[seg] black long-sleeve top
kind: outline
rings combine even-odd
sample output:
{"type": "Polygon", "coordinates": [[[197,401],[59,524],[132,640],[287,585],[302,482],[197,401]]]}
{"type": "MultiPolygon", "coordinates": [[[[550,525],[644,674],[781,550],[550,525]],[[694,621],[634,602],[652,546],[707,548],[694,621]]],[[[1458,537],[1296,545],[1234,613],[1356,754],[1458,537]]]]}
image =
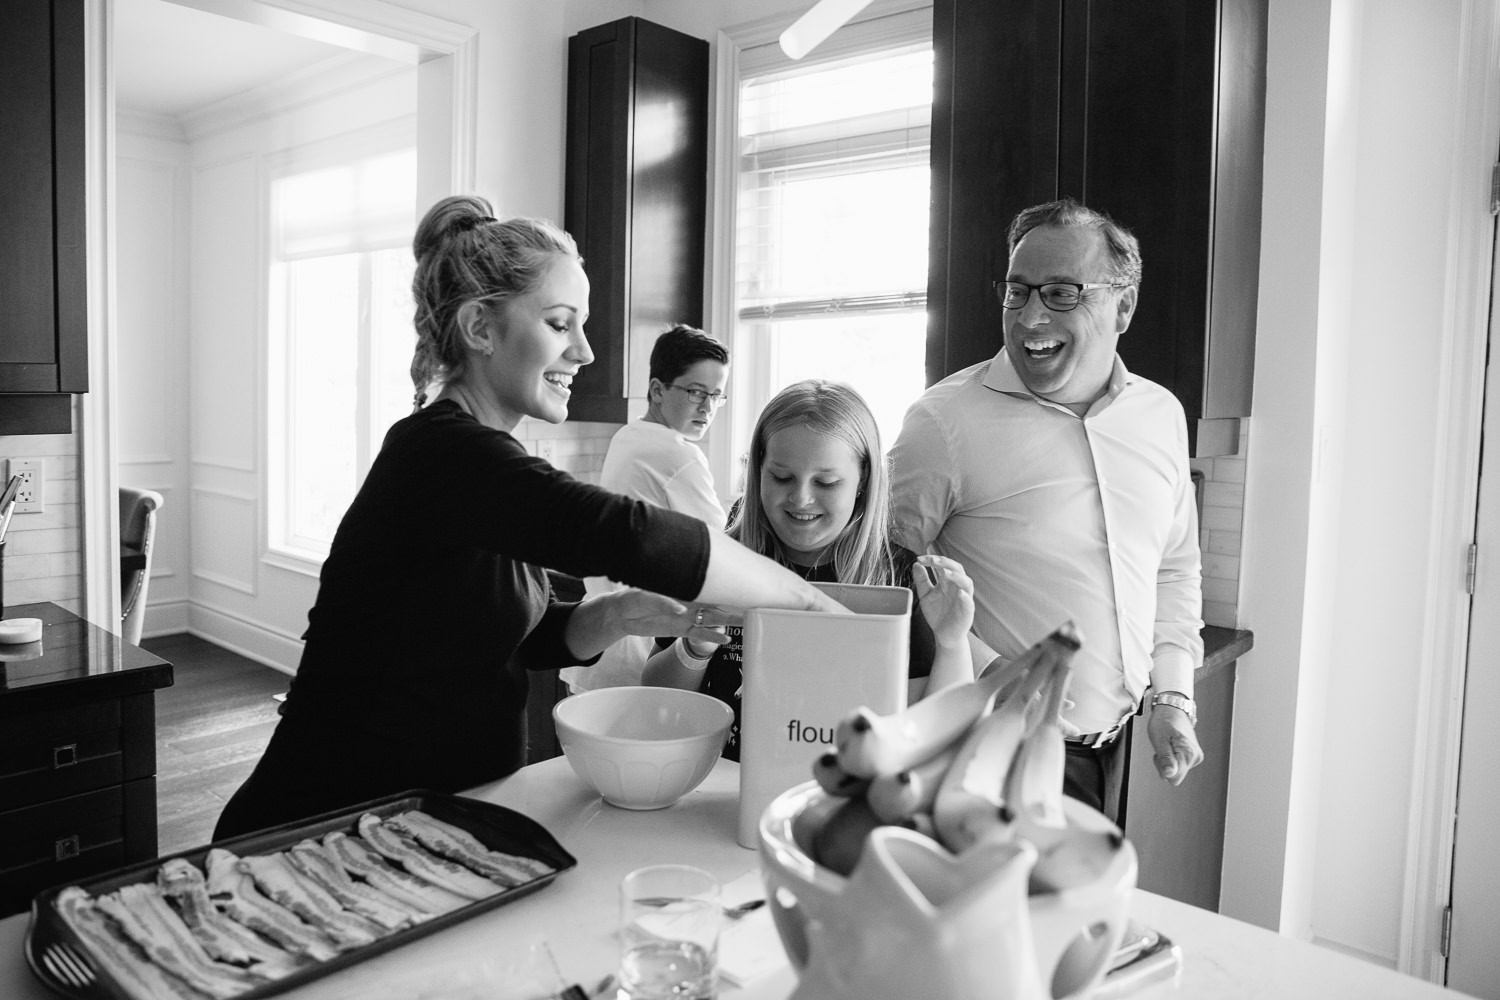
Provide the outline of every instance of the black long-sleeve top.
{"type": "Polygon", "coordinates": [[[684,600],[696,596],[705,580],[710,545],[707,526],[697,520],[581,482],[528,453],[511,434],[485,427],[456,404],[442,400],[392,425],[366,480],[340,523],[322,572],[299,669],[277,730],[255,772],[220,819],[220,836],[418,786],[454,791],[505,776],[525,763],[526,672],[586,662],[568,651],[562,635],[575,605],[553,602],[545,568],[577,576],[603,576],[684,600]]]}

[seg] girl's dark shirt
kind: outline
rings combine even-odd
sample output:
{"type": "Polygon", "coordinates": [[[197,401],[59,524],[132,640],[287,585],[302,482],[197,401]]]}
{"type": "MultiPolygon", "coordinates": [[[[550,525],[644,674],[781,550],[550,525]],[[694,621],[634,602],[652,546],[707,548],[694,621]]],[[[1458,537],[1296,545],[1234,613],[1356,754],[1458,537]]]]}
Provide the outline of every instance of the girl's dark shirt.
{"type": "MultiPolygon", "coordinates": [[[[726,628],[730,641],[716,649],[707,666],[700,690],[725,702],[733,709],[734,719],[723,753],[727,759],[738,761],[740,748],[743,629],[740,625],[726,628]]],[[[929,677],[936,649],[934,635],[921,610],[911,578],[916,556],[904,548],[893,547],[894,577],[913,591],[913,607],[909,639],[908,676],[913,679],[929,677]]],[[[790,566],[810,582],[837,583],[834,564],[827,563],[814,567],[790,566]]],[[[658,639],[662,648],[674,640],[658,639]]]]}
{"type": "Polygon", "coordinates": [[[581,482],[528,453],[512,435],[483,426],[455,403],[442,400],[394,424],[357,495],[340,524],[323,567],[297,677],[262,767],[288,783],[355,784],[363,794],[417,787],[456,791],[505,776],[526,763],[527,671],[591,662],[570,654],[562,637],[574,605],[553,603],[544,566],[576,577],[601,576],[681,599],[696,597],[705,579],[709,550],[708,528],[699,520],[581,482]]]}

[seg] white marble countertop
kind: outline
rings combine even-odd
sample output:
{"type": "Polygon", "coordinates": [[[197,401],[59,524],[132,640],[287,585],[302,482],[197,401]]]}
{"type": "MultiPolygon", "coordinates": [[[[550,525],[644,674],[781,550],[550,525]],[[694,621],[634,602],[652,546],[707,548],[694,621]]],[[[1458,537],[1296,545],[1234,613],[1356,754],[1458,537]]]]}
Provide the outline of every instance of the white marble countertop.
{"type": "MultiPolygon", "coordinates": [[[[670,861],[707,868],[726,883],[758,868],[758,854],[736,844],[738,766],[722,759],[703,785],[670,809],[635,813],[607,805],[577,779],[563,757],[527,767],[508,779],[472,790],[469,795],[523,812],[547,827],[579,863],[539,892],[288,993],[290,1000],[414,1000],[423,997],[457,1000],[496,995],[473,987],[528,963],[537,943],[545,941],[565,977],[590,987],[615,968],[616,889],[624,873],[640,865],[670,861]]],[[[1449,1000],[1459,995],[1423,981],[1138,889],[1131,904],[1134,918],[1169,937],[1183,952],[1183,968],[1175,981],[1148,985],[1133,995],[1145,1000],[1191,996],[1197,1000],[1325,1000],[1329,998],[1449,1000]]],[[[10,1000],[48,1000],[53,996],[25,965],[24,938],[30,915],[23,914],[0,920],[0,996],[10,1000]]],[[[795,984],[795,974],[784,964],[743,988],[727,986],[719,992],[723,1000],[784,1000],[795,984]]]]}

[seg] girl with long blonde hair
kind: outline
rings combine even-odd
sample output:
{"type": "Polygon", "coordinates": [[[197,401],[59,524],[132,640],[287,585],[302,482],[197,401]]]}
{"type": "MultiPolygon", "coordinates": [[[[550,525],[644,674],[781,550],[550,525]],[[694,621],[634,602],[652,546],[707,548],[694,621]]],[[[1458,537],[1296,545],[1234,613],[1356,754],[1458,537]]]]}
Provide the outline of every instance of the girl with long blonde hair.
{"type": "MultiPolygon", "coordinates": [[[[915,595],[909,655],[909,701],[944,686],[975,677],[967,635],[973,616],[972,583],[959,563],[941,556],[912,554],[890,540],[888,478],[877,425],[867,403],[850,385],[816,378],[795,383],[780,391],[762,411],[750,440],[745,496],[731,517],[728,534],[747,548],[771,558],[810,581],[911,587],[915,595]]],[[[726,627],[727,642],[717,646],[691,635],[665,643],[647,662],[643,683],[703,690],[729,703],[737,715],[724,755],[737,760],[742,660],[740,627],[726,627]]]]}

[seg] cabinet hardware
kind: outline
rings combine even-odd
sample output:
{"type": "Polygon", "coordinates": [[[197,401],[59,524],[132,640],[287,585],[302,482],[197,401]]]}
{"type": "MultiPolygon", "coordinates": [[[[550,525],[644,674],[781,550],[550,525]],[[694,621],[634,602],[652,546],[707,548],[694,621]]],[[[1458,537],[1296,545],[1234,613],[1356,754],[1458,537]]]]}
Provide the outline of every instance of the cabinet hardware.
{"type": "Polygon", "coordinates": [[[77,743],[71,743],[54,747],[53,752],[53,768],[58,769],[78,764],[77,743]]]}
{"type": "Polygon", "coordinates": [[[79,836],[75,834],[56,840],[54,846],[55,860],[59,862],[77,858],[80,854],[80,843],[79,836]]]}

